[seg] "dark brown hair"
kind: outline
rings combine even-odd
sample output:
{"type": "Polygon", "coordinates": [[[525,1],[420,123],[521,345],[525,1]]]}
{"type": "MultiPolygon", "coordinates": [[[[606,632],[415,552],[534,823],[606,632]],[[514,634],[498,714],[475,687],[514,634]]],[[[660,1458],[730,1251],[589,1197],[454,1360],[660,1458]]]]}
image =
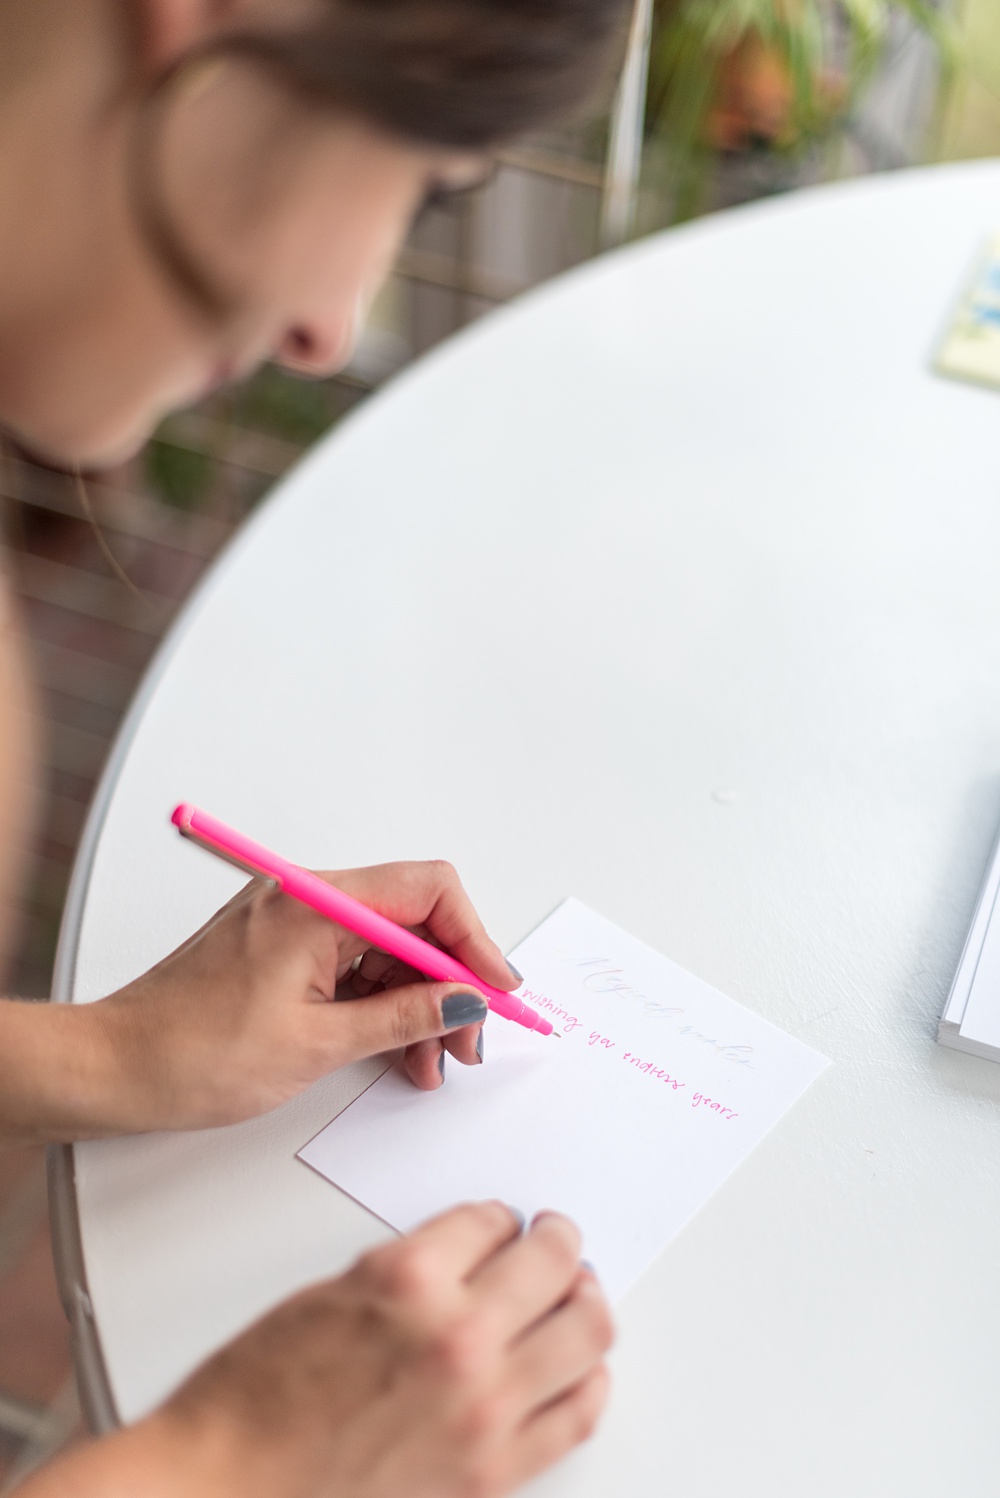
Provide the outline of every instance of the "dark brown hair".
{"type": "Polygon", "coordinates": [[[605,73],[628,0],[329,0],[328,14],[304,29],[263,35],[238,34],[224,38],[210,50],[254,60],[280,73],[298,90],[317,100],[353,110],[372,123],[409,140],[475,150],[496,146],[565,115],[593,92],[605,73]]]}

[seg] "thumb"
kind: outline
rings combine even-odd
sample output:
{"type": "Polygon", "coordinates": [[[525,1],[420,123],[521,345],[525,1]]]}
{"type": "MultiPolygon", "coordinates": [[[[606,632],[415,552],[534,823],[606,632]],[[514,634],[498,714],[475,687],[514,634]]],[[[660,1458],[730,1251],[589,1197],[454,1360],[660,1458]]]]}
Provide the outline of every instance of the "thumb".
{"type": "Polygon", "coordinates": [[[363,998],[344,1000],[322,1006],[336,1032],[337,1064],[342,1064],[446,1034],[461,1027],[483,1023],[488,1013],[487,1000],[479,993],[460,984],[417,982],[363,998]]]}

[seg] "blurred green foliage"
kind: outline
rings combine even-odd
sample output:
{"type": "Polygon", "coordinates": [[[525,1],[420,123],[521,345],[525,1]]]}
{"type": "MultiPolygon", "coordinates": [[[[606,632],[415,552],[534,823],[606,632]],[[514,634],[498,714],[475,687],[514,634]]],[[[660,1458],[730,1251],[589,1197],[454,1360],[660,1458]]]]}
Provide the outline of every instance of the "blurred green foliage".
{"type": "Polygon", "coordinates": [[[210,418],[204,446],[189,434],[179,435],[177,418],[170,418],[147,445],[144,454],[144,478],[154,494],[165,503],[187,511],[199,510],[208,498],[219,465],[227,461],[230,439],[239,429],[259,432],[282,439],[296,448],[305,448],[329,430],[365,393],[341,381],[303,379],[268,364],[242,385],[209,397],[195,413],[210,418]]]}
{"type": "Polygon", "coordinates": [[[184,510],[196,510],[206,495],[212,477],[213,467],[212,459],[207,453],[179,446],[173,442],[154,437],[147,445],[143,453],[146,481],[157,496],[167,503],[184,510]]]}
{"type": "Polygon", "coordinates": [[[304,446],[316,440],[342,415],[345,407],[343,392],[329,382],[297,377],[272,365],[266,365],[250,380],[229,394],[230,417],[239,425],[267,432],[291,442],[304,446]]]}

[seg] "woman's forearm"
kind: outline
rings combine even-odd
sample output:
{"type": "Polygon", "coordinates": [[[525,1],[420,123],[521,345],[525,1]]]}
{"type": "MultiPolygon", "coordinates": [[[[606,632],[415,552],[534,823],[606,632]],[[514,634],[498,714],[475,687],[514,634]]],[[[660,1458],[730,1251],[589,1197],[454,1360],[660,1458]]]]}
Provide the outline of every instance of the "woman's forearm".
{"type": "Polygon", "coordinates": [[[74,1446],[29,1477],[11,1498],[246,1498],[296,1498],[304,1489],[294,1482],[294,1472],[285,1483],[272,1462],[258,1484],[254,1479],[253,1452],[221,1421],[216,1429],[207,1420],[195,1439],[160,1411],[137,1424],[97,1440],[74,1446]]]}
{"type": "Polygon", "coordinates": [[[115,1040],[112,1017],[106,1005],[66,1005],[0,1000],[0,1145],[63,1142],[118,1133],[134,1113],[128,1099],[128,1078],[121,1047],[115,1040]]]}

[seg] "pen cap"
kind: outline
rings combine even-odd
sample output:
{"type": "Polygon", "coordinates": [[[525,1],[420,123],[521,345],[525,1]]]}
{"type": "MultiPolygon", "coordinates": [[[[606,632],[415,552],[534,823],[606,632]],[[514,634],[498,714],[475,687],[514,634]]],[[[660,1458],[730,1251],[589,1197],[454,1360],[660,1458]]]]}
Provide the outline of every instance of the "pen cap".
{"type": "Polygon", "coordinates": [[[213,819],[188,803],[181,803],[172,811],[171,821],[182,835],[242,871],[267,882],[273,887],[282,887],[285,881],[286,862],[271,856],[266,863],[260,861],[266,852],[240,834],[213,819]]]}

